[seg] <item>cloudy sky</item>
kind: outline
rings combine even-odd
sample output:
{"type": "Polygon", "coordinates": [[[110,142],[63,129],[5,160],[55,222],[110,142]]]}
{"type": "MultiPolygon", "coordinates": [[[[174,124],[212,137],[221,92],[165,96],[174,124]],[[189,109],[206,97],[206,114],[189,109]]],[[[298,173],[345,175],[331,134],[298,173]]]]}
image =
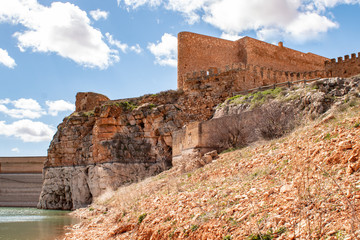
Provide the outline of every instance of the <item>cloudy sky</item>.
{"type": "Polygon", "coordinates": [[[138,96],[170,89],[176,89],[177,32],[188,31],[234,40],[244,36],[249,36],[273,43],[284,41],[285,46],[306,52],[311,52],[331,58],[360,51],[360,44],[358,40],[360,36],[360,0],[115,0],[70,0],[64,1],[38,0],[0,0],[0,156],[20,156],[45,155],[57,125],[74,110],[75,96],[77,92],[91,91],[101,93],[112,99],[117,99],[138,96]]]}

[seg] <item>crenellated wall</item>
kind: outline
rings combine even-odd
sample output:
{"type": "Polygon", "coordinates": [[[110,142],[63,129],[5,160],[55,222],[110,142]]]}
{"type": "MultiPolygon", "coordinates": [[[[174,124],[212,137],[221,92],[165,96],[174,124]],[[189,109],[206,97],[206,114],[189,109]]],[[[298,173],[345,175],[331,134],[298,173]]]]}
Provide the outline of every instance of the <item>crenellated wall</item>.
{"type": "Polygon", "coordinates": [[[330,76],[337,77],[348,77],[356,75],[360,73],[360,51],[357,56],[354,52],[349,56],[350,55],[345,55],[343,59],[343,57],[338,57],[336,61],[336,59],[331,59],[330,61],[326,61],[325,64],[325,69],[329,74],[330,76]]]}
{"type": "Polygon", "coordinates": [[[224,68],[211,68],[206,71],[203,71],[188,73],[180,77],[183,84],[183,90],[186,92],[207,92],[212,95],[216,93],[230,94],[234,92],[269,85],[276,83],[289,82],[300,80],[328,77],[330,75],[324,70],[320,70],[301,72],[281,71],[270,68],[257,66],[257,65],[237,63],[237,64],[228,65],[224,68]]]}
{"type": "MultiPolygon", "coordinates": [[[[235,41],[231,41],[189,32],[182,32],[178,34],[178,89],[186,89],[184,81],[186,78],[182,77],[187,73],[198,72],[214,68],[221,69],[226,67],[226,65],[239,64],[243,64],[247,66],[257,66],[270,69],[271,71],[294,72],[298,73],[311,71],[324,70],[324,62],[330,59],[310,53],[304,53],[285,47],[280,42],[278,46],[254,39],[249,37],[245,37],[235,41]]],[[[253,85],[251,82],[245,84],[253,85]]],[[[252,78],[245,78],[246,81],[252,78]]]]}

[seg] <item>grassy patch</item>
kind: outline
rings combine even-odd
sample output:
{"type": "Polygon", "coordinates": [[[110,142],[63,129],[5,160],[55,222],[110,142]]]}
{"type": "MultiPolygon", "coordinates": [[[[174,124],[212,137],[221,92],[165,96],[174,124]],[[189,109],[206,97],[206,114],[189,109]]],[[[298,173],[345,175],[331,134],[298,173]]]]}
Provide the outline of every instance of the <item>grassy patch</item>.
{"type": "Polygon", "coordinates": [[[138,107],[139,106],[137,106],[130,102],[126,101],[122,102],[114,102],[110,105],[118,106],[116,107],[120,107],[124,110],[127,111],[131,111],[138,107]]]}
{"type": "Polygon", "coordinates": [[[138,218],[138,222],[140,225],[142,221],[146,218],[147,214],[148,213],[145,213],[141,214],[138,218]]]}
{"type": "Polygon", "coordinates": [[[264,103],[267,99],[274,98],[278,97],[281,92],[282,92],[282,88],[275,88],[273,89],[269,89],[252,93],[250,93],[246,95],[237,95],[227,99],[226,103],[227,102],[231,104],[237,104],[250,103],[252,107],[260,105],[264,103]]]}
{"type": "Polygon", "coordinates": [[[228,149],[227,149],[221,152],[220,154],[231,152],[235,151],[236,150],[238,149],[234,148],[230,148],[228,149]]]}
{"type": "Polygon", "coordinates": [[[194,231],[193,232],[197,230],[199,227],[199,225],[191,225],[190,229],[192,230],[190,231],[194,231]]]}
{"type": "Polygon", "coordinates": [[[287,231],[286,227],[280,227],[277,231],[273,232],[272,228],[265,233],[263,233],[253,234],[248,237],[249,240],[269,240],[273,239],[278,236],[286,232],[287,231]]]}

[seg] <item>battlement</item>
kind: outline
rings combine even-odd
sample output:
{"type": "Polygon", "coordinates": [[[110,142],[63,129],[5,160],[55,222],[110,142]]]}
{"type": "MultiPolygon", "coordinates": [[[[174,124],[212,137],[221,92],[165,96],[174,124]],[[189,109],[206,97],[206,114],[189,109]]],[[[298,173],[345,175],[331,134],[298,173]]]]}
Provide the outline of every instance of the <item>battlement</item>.
{"type": "Polygon", "coordinates": [[[349,56],[350,55],[344,55],[346,56],[342,57],[341,56],[336,59],[334,58],[329,61],[330,60],[325,61],[326,66],[327,64],[342,63],[348,61],[356,60],[360,60],[360,52],[357,53],[359,54],[353,53],[349,56]]]}
{"type": "Polygon", "coordinates": [[[203,91],[217,93],[228,93],[235,92],[277,83],[286,82],[292,82],[300,80],[306,80],[318,78],[329,77],[329,74],[324,70],[307,71],[303,72],[285,71],[275,70],[271,68],[251,64],[233,63],[235,64],[227,65],[223,68],[219,68],[213,67],[206,70],[196,71],[184,74],[180,79],[183,83],[183,87],[184,91],[193,92],[203,91]]]}
{"type": "Polygon", "coordinates": [[[184,80],[196,77],[205,77],[229,71],[242,71],[246,65],[246,69],[253,67],[261,75],[266,75],[268,71],[272,72],[277,71],[296,73],[324,70],[324,62],[330,59],[311,53],[303,53],[283,46],[283,43],[276,45],[268,43],[249,37],[245,37],[235,41],[231,41],[188,32],[182,32],[178,34],[178,89],[186,89],[184,80]],[[263,66],[264,70],[257,70],[263,66]]]}
{"type": "Polygon", "coordinates": [[[326,77],[349,77],[360,73],[360,52],[357,54],[353,53],[336,59],[330,59],[311,53],[305,53],[285,47],[282,42],[277,45],[270,44],[250,37],[245,37],[235,41],[231,41],[188,32],[183,32],[178,34],[178,88],[185,91],[196,92],[209,92],[209,94],[225,95],[232,91],[241,91],[281,82],[288,82],[326,77]]]}
{"type": "Polygon", "coordinates": [[[328,61],[325,61],[325,71],[327,71],[328,72],[330,76],[337,77],[348,77],[356,75],[360,73],[360,52],[357,54],[353,53],[350,55],[346,55],[342,58],[341,56],[336,59],[334,58],[328,61]]]}

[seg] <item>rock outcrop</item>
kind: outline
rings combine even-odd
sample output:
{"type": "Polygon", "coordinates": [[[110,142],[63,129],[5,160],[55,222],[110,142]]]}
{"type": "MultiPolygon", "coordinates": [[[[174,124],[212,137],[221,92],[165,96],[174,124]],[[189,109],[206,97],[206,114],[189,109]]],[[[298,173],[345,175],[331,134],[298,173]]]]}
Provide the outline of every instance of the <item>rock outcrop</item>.
{"type": "Polygon", "coordinates": [[[88,205],[108,188],[115,189],[122,185],[138,181],[149,176],[155,175],[174,166],[181,170],[201,166],[211,161],[203,157],[204,153],[228,148],[242,146],[261,138],[279,137],[293,128],[302,112],[315,117],[325,112],[333,106],[342,103],[350,105],[359,98],[359,78],[355,77],[348,79],[335,78],[319,80],[304,87],[296,86],[292,89],[275,90],[231,98],[220,105],[230,94],[212,95],[206,92],[187,94],[180,91],[169,91],[137,98],[111,101],[104,96],[93,93],[78,93],[76,104],[78,110],[62,121],[50,145],[43,173],[44,183],[38,207],[49,209],[74,209],[88,205]],[[189,122],[202,122],[210,119],[214,114],[214,119],[203,123],[197,127],[195,132],[191,131],[183,138],[178,133],[184,132],[184,126],[194,126],[189,122]],[[232,136],[234,132],[240,136],[229,140],[226,136],[232,136]],[[184,157],[174,158],[174,153],[184,157]],[[196,157],[186,157],[189,152],[196,157]],[[200,146],[202,152],[192,151],[198,149],[200,146]]]}
{"type": "Polygon", "coordinates": [[[91,203],[94,197],[98,196],[108,188],[115,189],[122,185],[138,181],[168,169],[172,166],[172,132],[179,129],[189,122],[209,119],[213,113],[213,109],[223,98],[215,98],[201,94],[189,96],[180,91],[168,91],[157,94],[149,95],[138,98],[111,101],[106,97],[100,94],[90,93],[78,93],[76,99],[76,111],[68,117],[58,126],[58,130],[53,139],[48,150],[48,156],[43,173],[44,183],[38,207],[48,209],[74,209],[85,206],[91,203]]]}
{"type": "Polygon", "coordinates": [[[360,96],[359,91],[360,77],[354,77],[350,78],[326,78],[315,81],[309,84],[305,87],[301,84],[296,85],[292,88],[276,91],[276,88],[272,91],[266,91],[257,95],[253,94],[249,94],[244,96],[237,96],[230,98],[218,107],[215,112],[213,118],[220,118],[225,116],[240,115],[246,112],[251,111],[257,106],[261,105],[266,100],[273,99],[276,101],[281,101],[284,105],[289,104],[296,108],[296,112],[301,112],[305,111],[315,117],[329,110],[334,104],[337,105],[344,102],[348,102],[349,104],[360,96]]]}

